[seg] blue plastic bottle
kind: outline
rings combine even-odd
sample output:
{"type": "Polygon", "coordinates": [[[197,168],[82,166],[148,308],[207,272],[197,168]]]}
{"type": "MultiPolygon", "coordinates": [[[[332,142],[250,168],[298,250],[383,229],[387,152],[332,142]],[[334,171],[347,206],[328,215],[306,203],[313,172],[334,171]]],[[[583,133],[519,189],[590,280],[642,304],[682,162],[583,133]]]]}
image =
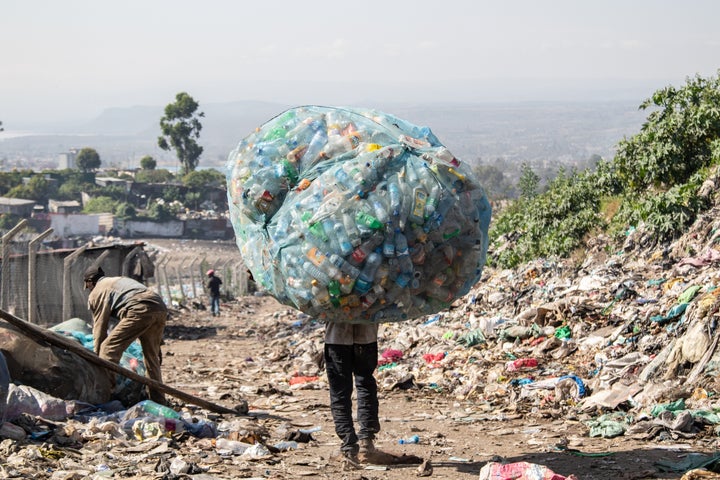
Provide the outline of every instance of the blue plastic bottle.
{"type": "Polygon", "coordinates": [[[372,285],[377,270],[383,258],[376,252],[373,252],[368,255],[364,266],[355,284],[355,289],[359,294],[363,295],[369,291],[372,285]]]}
{"type": "Polygon", "coordinates": [[[417,435],[412,435],[412,436],[405,439],[401,439],[397,441],[400,445],[409,444],[418,444],[419,442],[419,436],[417,435]]]}
{"type": "Polygon", "coordinates": [[[383,243],[383,255],[388,258],[394,257],[396,253],[395,240],[395,236],[396,232],[393,228],[391,223],[387,223],[386,225],[384,242],[383,243]]]}
{"type": "Polygon", "coordinates": [[[346,256],[352,253],[353,247],[352,243],[344,226],[342,222],[335,222],[333,226],[334,233],[338,244],[339,250],[342,256],[346,256]]]}

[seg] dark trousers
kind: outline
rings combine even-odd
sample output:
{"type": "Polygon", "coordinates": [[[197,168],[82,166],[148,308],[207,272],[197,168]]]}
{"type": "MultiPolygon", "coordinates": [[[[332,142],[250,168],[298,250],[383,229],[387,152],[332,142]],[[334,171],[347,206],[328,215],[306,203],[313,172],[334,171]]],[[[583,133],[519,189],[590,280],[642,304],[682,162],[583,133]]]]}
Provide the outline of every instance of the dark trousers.
{"type": "Polygon", "coordinates": [[[329,384],[331,413],[333,418],[336,433],[342,442],[341,450],[357,453],[359,439],[373,439],[376,433],[380,431],[379,414],[379,405],[377,393],[377,384],[373,373],[377,365],[378,345],[376,341],[375,343],[363,345],[343,345],[325,344],[324,350],[326,369],[329,384]],[[359,429],[357,435],[353,423],[352,409],[353,377],[357,395],[357,418],[359,429]]]}

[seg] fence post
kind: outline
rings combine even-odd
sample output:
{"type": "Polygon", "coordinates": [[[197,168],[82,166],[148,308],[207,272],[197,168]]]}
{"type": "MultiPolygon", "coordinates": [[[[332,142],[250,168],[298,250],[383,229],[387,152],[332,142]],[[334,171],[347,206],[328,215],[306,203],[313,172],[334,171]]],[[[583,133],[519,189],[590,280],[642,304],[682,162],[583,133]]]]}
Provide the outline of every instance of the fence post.
{"type": "Polygon", "coordinates": [[[244,263],[242,260],[236,263],[236,267],[238,282],[237,290],[238,290],[237,296],[246,296],[248,293],[248,286],[246,268],[244,263]]]}
{"type": "Polygon", "coordinates": [[[180,294],[180,302],[183,303],[186,299],[183,286],[183,267],[185,260],[184,258],[175,269],[176,277],[179,286],[180,294]]]}
{"type": "Polygon", "coordinates": [[[63,309],[62,311],[63,317],[62,321],[69,319],[71,315],[72,303],[72,286],[71,267],[79,256],[83,254],[88,247],[87,243],[66,257],[63,262],[63,309]]]}
{"type": "MultiPolygon", "coordinates": [[[[155,274],[157,293],[162,297],[163,295],[163,280],[162,276],[163,272],[163,265],[167,259],[167,255],[162,255],[155,263],[155,270],[156,276],[155,274]]],[[[169,300],[167,305],[170,305],[169,300]]]]}
{"type": "Polygon", "coordinates": [[[28,224],[27,220],[23,219],[5,234],[2,237],[2,260],[0,278],[0,309],[7,309],[10,271],[10,264],[9,260],[10,254],[10,242],[15,235],[28,224]]]}
{"type": "Polygon", "coordinates": [[[36,280],[36,245],[54,231],[51,227],[30,241],[28,247],[28,304],[27,319],[29,323],[36,323],[35,312],[36,314],[36,303],[37,303],[35,294],[36,280]]]}
{"type": "Polygon", "coordinates": [[[190,277],[192,289],[193,299],[196,300],[197,298],[195,279],[195,275],[194,266],[196,262],[198,259],[196,256],[192,261],[189,266],[190,277]]]}
{"type": "Polygon", "coordinates": [[[168,255],[164,260],[162,267],[163,274],[165,286],[168,296],[168,306],[172,305],[172,293],[171,293],[169,281],[167,273],[167,265],[170,261],[170,257],[168,255]]]}

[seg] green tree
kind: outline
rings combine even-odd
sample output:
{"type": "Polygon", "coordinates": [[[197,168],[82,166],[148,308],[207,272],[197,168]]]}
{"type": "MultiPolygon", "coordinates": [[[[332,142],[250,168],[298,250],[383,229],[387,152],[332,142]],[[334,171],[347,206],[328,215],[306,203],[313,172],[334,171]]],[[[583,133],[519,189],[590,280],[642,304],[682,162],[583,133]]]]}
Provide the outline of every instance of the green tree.
{"type": "Polygon", "coordinates": [[[79,169],[84,172],[88,172],[93,171],[97,169],[101,166],[101,160],[99,155],[97,151],[92,148],[86,147],[81,149],[78,153],[76,157],[76,164],[79,169]]]}
{"type": "Polygon", "coordinates": [[[156,160],[151,156],[150,155],[146,155],[142,157],[140,161],[140,165],[143,170],[153,170],[156,168],[157,164],[156,160]]]}
{"type": "Polygon", "coordinates": [[[0,231],[6,231],[11,229],[15,227],[23,218],[17,215],[11,214],[0,214],[0,231]]]}
{"type": "Polygon", "coordinates": [[[191,189],[201,189],[209,187],[217,187],[224,186],[226,179],[224,174],[214,169],[205,169],[191,172],[183,176],[182,181],[185,186],[191,189]]]}
{"type": "Polygon", "coordinates": [[[185,198],[185,204],[193,208],[193,210],[197,210],[199,202],[201,198],[201,193],[197,191],[191,191],[186,193],[185,198]]]}
{"type": "Polygon", "coordinates": [[[149,218],[156,221],[160,222],[164,222],[175,219],[175,217],[169,207],[163,203],[158,202],[156,201],[149,207],[147,213],[149,218]]]}
{"type": "Polygon", "coordinates": [[[133,206],[125,202],[121,202],[123,203],[118,203],[116,207],[114,212],[115,216],[121,219],[126,220],[135,218],[136,214],[136,210],[133,206]]]}
{"type": "Polygon", "coordinates": [[[198,117],[205,117],[203,112],[197,113],[199,105],[189,94],[182,92],[176,95],[175,102],[169,104],[165,107],[164,114],[160,121],[162,135],[158,139],[158,146],[165,151],[174,150],[182,166],[182,175],[194,171],[197,166],[199,158],[204,148],[197,143],[202,126],[198,117]]]}
{"type": "Polygon", "coordinates": [[[4,128],[2,126],[2,121],[0,121],[0,132],[4,131],[4,128]]]}
{"type": "Polygon", "coordinates": [[[167,183],[173,180],[174,176],[171,172],[166,169],[157,169],[155,170],[142,170],[137,172],[135,176],[135,181],[141,183],[167,183]]]}
{"type": "Polygon", "coordinates": [[[179,187],[172,185],[164,188],[162,193],[162,197],[165,201],[169,202],[180,201],[182,200],[182,195],[179,187]]]}
{"type": "Polygon", "coordinates": [[[6,196],[13,198],[20,198],[34,200],[38,202],[45,203],[52,194],[48,180],[42,175],[37,174],[30,177],[26,184],[19,184],[10,189],[7,193],[6,196]]]}
{"type": "Polygon", "coordinates": [[[89,200],[83,209],[83,213],[114,213],[120,203],[108,196],[99,196],[89,200]]]}
{"type": "Polygon", "coordinates": [[[688,79],[684,87],[678,88],[670,86],[657,91],[640,105],[640,109],[652,109],[639,134],[620,142],[614,161],[615,172],[625,189],[641,192],[650,187],[665,189],[686,182],[698,169],[708,165],[711,159],[712,141],[720,138],[720,77],[704,78],[698,76],[688,79]]]}
{"type": "Polygon", "coordinates": [[[521,198],[530,199],[534,198],[538,193],[538,189],[540,181],[540,178],[527,163],[523,163],[521,167],[521,174],[518,185],[521,198]]]}
{"type": "Polygon", "coordinates": [[[22,183],[23,177],[27,177],[33,175],[33,170],[14,170],[9,172],[0,172],[0,196],[6,196],[5,194],[13,188],[18,185],[22,183]]]}

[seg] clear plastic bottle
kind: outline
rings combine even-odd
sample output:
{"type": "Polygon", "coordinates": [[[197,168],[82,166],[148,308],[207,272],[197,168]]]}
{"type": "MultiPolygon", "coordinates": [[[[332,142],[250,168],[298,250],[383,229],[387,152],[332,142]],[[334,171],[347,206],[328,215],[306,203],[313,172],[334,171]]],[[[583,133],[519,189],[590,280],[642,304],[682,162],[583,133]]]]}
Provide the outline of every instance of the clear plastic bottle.
{"type": "Polygon", "coordinates": [[[307,149],[303,155],[300,161],[301,170],[306,170],[316,162],[327,142],[327,133],[323,128],[319,128],[315,133],[310,141],[307,149]]]}
{"type": "Polygon", "coordinates": [[[425,221],[425,209],[428,197],[427,193],[423,187],[417,186],[412,189],[412,206],[407,220],[417,225],[422,225],[425,221]]]}
{"type": "Polygon", "coordinates": [[[371,193],[368,197],[368,200],[373,208],[374,216],[378,221],[384,224],[389,223],[390,219],[384,202],[379,195],[375,193],[371,193]]]}
{"type": "Polygon", "coordinates": [[[311,292],[312,292],[312,297],[311,301],[312,305],[318,308],[323,309],[330,307],[331,303],[330,295],[328,289],[324,286],[319,284],[318,280],[314,280],[311,292]]]}
{"type": "Polygon", "coordinates": [[[394,218],[399,218],[402,206],[402,193],[399,185],[397,182],[397,176],[393,176],[388,182],[388,191],[390,207],[391,213],[394,218]]]}
{"type": "Polygon", "coordinates": [[[298,448],[298,443],[294,441],[281,441],[272,446],[282,452],[282,451],[295,450],[298,448]]]}
{"type": "Polygon", "coordinates": [[[328,218],[323,219],[321,223],[326,236],[328,238],[328,242],[327,251],[339,251],[340,249],[339,242],[336,234],[335,223],[330,217],[326,217],[328,218]]]}
{"type": "Polygon", "coordinates": [[[343,225],[346,231],[351,243],[353,247],[358,247],[361,243],[361,234],[356,222],[352,215],[346,210],[343,213],[343,225]]]}
{"type": "Polygon", "coordinates": [[[406,237],[398,228],[395,234],[395,251],[398,261],[398,265],[400,272],[410,274],[413,270],[413,263],[410,257],[410,253],[406,237]]]}
{"type": "Polygon", "coordinates": [[[406,226],[407,220],[412,206],[412,202],[408,198],[412,191],[407,182],[407,165],[400,170],[398,177],[398,185],[400,189],[402,199],[398,223],[399,228],[404,231],[406,226]]]}
{"type": "Polygon", "coordinates": [[[359,142],[359,136],[355,133],[349,135],[335,134],[333,131],[333,134],[328,135],[327,143],[321,152],[328,158],[332,158],[343,154],[352,150],[358,146],[359,142]]]}
{"type": "Polygon", "coordinates": [[[383,242],[384,237],[381,233],[377,232],[376,233],[359,245],[353,252],[347,261],[354,266],[359,266],[364,261],[365,261],[369,254],[383,242]]]}
{"type": "Polygon", "coordinates": [[[346,256],[352,253],[353,247],[352,243],[344,226],[342,222],[336,221],[333,225],[334,234],[338,244],[339,251],[342,256],[346,256]]]}
{"type": "Polygon", "coordinates": [[[214,443],[218,451],[218,453],[225,454],[239,455],[245,452],[249,448],[253,445],[246,443],[221,437],[216,439],[214,443]]]}
{"type": "Polygon", "coordinates": [[[320,283],[318,284],[324,285],[324,286],[328,285],[331,279],[327,274],[314,265],[309,261],[305,261],[303,264],[303,269],[310,275],[320,283]]]}
{"type": "Polygon", "coordinates": [[[394,257],[396,253],[395,244],[395,237],[396,233],[391,223],[387,223],[385,230],[385,235],[383,243],[383,256],[389,258],[394,257]]]}

